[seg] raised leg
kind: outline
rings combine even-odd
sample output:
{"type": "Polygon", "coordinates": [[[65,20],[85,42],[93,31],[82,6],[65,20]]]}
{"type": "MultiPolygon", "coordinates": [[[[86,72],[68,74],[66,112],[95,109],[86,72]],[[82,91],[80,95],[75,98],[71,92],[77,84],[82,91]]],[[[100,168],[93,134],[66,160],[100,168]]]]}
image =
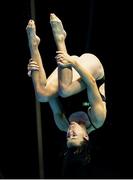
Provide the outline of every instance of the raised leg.
{"type": "MultiPolygon", "coordinates": [[[[66,31],[64,29],[63,25],[61,21],[55,14],[51,13],[50,16],[50,22],[54,38],[57,48],[57,53],[61,51],[67,54],[67,50],[65,42],[66,36],[66,31]]],[[[59,89],[59,95],[63,96],[64,86],[69,86],[72,82],[73,76],[73,72],[71,66],[67,67],[62,67],[58,65],[58,78],[59,86],[58,91],[59,89]]]]}
{"type": "Polygon", "coordinates": [[[33,20],[29,20],[28,24],[26,28],[27,35],[28,39],[29,47],[31,55],[32,60],[29,64],[29,68],[33,69],[32,74],[32,78],[36,94],[39,101],[47,102],[52,96],[56,96],[57,95],[58,87],[57,70],[55,70],[47,80],[46,75],[46,74],[44,69],[41,57],[38,47],[40,42],[40,38],[36,35],[36,28],[35,23],[33,20]],[[35,66],[37,68],[37,66],[39,67],[38,70],[36,68],[35,72],[34,70],[35,66]]]}

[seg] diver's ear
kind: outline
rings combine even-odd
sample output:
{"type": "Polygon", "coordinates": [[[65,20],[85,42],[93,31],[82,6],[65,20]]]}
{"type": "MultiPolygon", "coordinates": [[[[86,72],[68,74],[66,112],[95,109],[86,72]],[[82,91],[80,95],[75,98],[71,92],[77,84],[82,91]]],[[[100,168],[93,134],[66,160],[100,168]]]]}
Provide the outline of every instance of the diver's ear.
{"type": "Polygon", "coordinates": [[[88,134],[85,134],[84,136],[84,140],[85,138],[88,142],[89,138],[88,134]]]}

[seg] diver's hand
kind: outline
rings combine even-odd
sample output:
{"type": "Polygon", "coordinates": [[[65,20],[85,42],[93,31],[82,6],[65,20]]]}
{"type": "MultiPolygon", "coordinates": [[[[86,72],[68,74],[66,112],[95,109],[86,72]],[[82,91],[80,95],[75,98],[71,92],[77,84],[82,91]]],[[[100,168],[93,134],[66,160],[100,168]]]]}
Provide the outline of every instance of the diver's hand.
{"type": "Polygon", "coordinates": [[[58,65],[64,67],[69,67],[73,65],[71,64],[73,64],[75,59],[67,53],[62,51],[56,51],[57,54],[55,58],[57,62],[58,65]]]}

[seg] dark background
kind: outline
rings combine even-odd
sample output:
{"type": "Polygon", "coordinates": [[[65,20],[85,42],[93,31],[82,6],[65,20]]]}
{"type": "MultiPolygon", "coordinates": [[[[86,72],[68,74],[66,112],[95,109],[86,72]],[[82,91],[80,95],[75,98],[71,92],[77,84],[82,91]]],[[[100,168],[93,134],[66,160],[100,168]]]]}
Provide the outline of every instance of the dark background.
{"type": "MultiPolygon", "coordinates": [[[[130,115],[131,111],[128,100],[131,100],[131,94],[126,88],[130,89],[127,80],[131,71],[125,72],[128,68],[128,59],[124,59],[124,52],[123,45],[126,49],[126,44],[123,43],[127,36],[126,32],[123,29],[126,25],[127,20],[121,7],[122,4],[116,4],[116,2],[110,0],[106,1],[90,0],[76,1],[62,0],[44,0],[46,1],[36,0],[35,6],[37,33],[41,39],[41,43],[39,47],[45,67],[47,77],[55,69],[56,65],[54,58],[56,49],[53,38],[49,21],[49,16],[51,12],[55,13],[63,22],[67,35],[66,42],[69,54],[73,54],[80,55],[85,52],[93,53],[99,57],[105,69],[106,79],[106,85],[107,107],[108,110],[107,119],[103,127],[95,132],[91,135],[94,148],[93,156],[95,157],[93,162],[97,178],[133,178],[132,167],[129,163],[132,162],[132,152],[131,148],[132,142],[132,128],[131,123],[132,119],[130,115]]],[[[28,45],[27,37],[25,29],[29,19],[31,18],[30,1],[26,0],[3,2],[1,5],[1,66],[0,74],[1,94],[1,109],[0,132],[0,168],[3,178],[39,178],[38,157],[37,135],[36,122],[36,113],[34,91],[31,80],[27,75],[27,66],[30,55],[28,45]]],[[[45,178],[60,178],[60,174],[62,155],[65,145],[65,134],[59,131],[54,124],[53,117],[50,109],[48,103],[41,104],[42,125],[44,165],[45,178]]],[[[76,105],[82,100],[82,96],[77,95],[72,103],[76,105]]]]}

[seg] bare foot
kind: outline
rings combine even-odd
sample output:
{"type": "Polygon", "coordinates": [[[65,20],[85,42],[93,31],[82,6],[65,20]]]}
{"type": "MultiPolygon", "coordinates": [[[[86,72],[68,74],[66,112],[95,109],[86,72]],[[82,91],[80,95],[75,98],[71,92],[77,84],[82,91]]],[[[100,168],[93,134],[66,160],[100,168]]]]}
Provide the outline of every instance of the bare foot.
{"type": "Polygon", "coordinates": [[[60,19],[53,13],[51,13],[50,16],[50,22],[52,29],[53,35],[56,42],[60,41],[65,40],[66,36],[66,33],[63,27],[63,25],[60,19]]]}
{"type": "Polygon", "coordinates": [[[29,46],[32,47],[36,47],[37,45],[37,48],[40,42],[40,38],[36,35],[36,29],[34,20],[29,20],[28,24],[26,28],[27,36],[28,36],[29,46]]]}

